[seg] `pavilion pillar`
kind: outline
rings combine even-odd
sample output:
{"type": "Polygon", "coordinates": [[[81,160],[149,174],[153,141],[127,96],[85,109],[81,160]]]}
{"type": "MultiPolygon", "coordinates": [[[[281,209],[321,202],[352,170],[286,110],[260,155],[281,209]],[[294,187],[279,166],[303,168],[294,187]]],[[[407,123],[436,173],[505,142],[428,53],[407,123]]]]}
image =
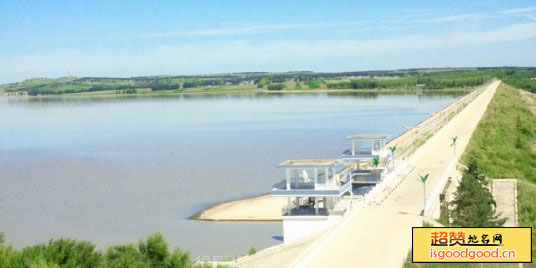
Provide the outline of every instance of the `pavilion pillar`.
{"type": "Polygon", "coordinates": [[[317,168],[314,168],[314,177],[313,175],[314,181],[314,185],[316,189],[317,179],[318,181],[318,176],[317,172],[318,172],[317,168]]]}
{"type": "Polygon", "coordinates": [[[332,167],[332,171],[331,182],[332,185],[336,185],[335,180],[334,182],[336,171],[335,167],[332,167]]]}
{"type": "Polygon", "coordinates": [[[329,173],[329,168],[325,168],[324,184],[324,185],[328,185],[329,173]]]}
{"type": "Polygon", "coordinates": [[[291,197],[286,198],[288,199],[287,212],[289,217],[292,213],[291,210],[292,210],[291,205],[291,197]]]}
{"type": "Polygon", "coordinates": [[[288,190],[292,189],[289,187],[291,187],[290,176],[290,170],[288,167],[286,170],[286,189],[288,190]]]}
{"type": "Polygon", "coordinates": [[[318,203],[317,198],[318,197],[314,197],[314,201],[315,211],[315,215],[318,215],[318,206],[317,201],[318,203]]]}
{"type": "MultiPolygon", "coordinates": [[[[297,189],[299,188],[299,184],[300,182],[299,177],[303,175],[301,174],[299,176],[298,174],[298,177],[295,181],[295,187],[293,188],[297,189]]],[[[304,171],[302,170],[301,170],[297,169],[300,171],[303,171],[301,172],[302,174],[303,172],[304,171]]]]}
{"type": "Polygon", "coordinates": [[[352,147],[352,155],[355,155],[355,140],[352,139],[351,141],[352,147]]]}
{"type": "Polygon", "coordinates": [[[351,199],[350,204],[349,206],[353,204],[353,185],[351,185],[350,188],[350,201],[351,199]]]}

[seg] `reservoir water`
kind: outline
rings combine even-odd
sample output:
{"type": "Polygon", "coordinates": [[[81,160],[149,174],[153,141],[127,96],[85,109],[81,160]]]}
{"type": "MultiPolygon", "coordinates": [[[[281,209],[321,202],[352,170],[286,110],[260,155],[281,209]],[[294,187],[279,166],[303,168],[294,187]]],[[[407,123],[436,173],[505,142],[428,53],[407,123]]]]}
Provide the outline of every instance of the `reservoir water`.
{"type": "Polygon", "coordinates": [[[337,158],[349,144],[344,136],[360,133],[389,133],[392,139],[404,131],[403,125],[412,126],[459,98],[461,94],[388,95],[333,93],[303,94],[266,94],[166,97],[78,98],[0,98],[0,231],[5,233],[7,242],[17,247],[21,247],[53,238],[68,237],[92,241],[100,248],[115,244],[137,241],[156,231],[162,232],[172,247],[190,250],[193,256],[202,255],[245,254],[250,246],[261,249],[281,242],[275,238],[282,235],[282,223],[221,223],[190,220],[189,216],[213,203],[269,192],[272,184],[284,179],[282,171],[274,166],[287,159],[314,158],[337,158]]]}

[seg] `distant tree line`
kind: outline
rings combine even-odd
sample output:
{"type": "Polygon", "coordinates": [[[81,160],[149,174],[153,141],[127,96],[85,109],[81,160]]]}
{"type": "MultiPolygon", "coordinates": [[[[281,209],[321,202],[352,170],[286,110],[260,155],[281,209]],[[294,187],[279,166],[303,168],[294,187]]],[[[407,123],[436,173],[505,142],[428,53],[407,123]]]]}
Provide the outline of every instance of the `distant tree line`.
{"type": "Polygon", "coordinates": [[[180,89],[182,85],[178,84],[174,84],[156,83],[152,83],[145,86],[153,91],[168,90],[173,90],[180,89]]]}
{"type": "Polygon", "coordinates": [[[499,74],[499,78],[506,83],[514,87],[526,90],[536,94],[536,71],[520,71],[513,69],[506,69],[501,73],[499,74]]]}
{"type": "Polygon", "coordinates": [[[98,85],[93,85],[88,88],[87,91],[90,92],[100,91],[111,90],[124,90],[129,89],[134,87],[132,85],[124,84],[96,84],[98,85]]]}
{"type": "Polygon", "coordinates": [[[333,89],[341,89],[345,88],[358,89],[370,89],[377,88],[379,83],[375,80],[369,79],[357,79],[349,81],[333,83],[328,83],[327,87],[333,89]]]}
{"type": "Polygon", "coordinates": [[[27,91],[28,95],[32,96],[43,95],[51,95],[64,94],[80,92],[78,90],[72,89],[61,90],[47,89],[33,88],[28,90],[27,91]]]}
{"type": "Polygon", "coordinates": [[[409,69],[389,71],[340,72],[336,73],[291,72],[279,73],[253,72],[212,75],[172,76],[147,76],[124,78],[103,78],[95,77],[73,78],[47,79],[43,78],[26,80],[22,82],[2,85],[1,90],[8,92],[26,91],[30,95],[43,95],[112,90],[121,91],[148,88],[154,91],[165,90],[173,90],[203,87],[248,84],[253,84],[260,88],[266,88],[271,84],[280,84],[293,81],[302,83],[311,89],[320,88],[324,83],[328,88],[337,89],[347,88],[354,89],[393,88],[402,87],[414,87],[418,85],[425,89],[436,89],[456,87],[471,87],[480,85],[494,77],[499,77],[509,84],[535,92],[536,88],[535,81],[536,68],[527,68],[509,67],[505,68],[425,69],[409,69]],[[350,77],[363,77],[359,79],[344,80],[350,77]],[[326,79],[332,81],[325,83],[326,79]],[[335,80],[342,80],[339,82],[333,82],[335,80]]]}
{"type": "Polygon", "coordinates": [[[355,79],[348,81],[330,83],[326,84],[328,88],[337,89],[363,89],[386,88],[411,87],[421,86],[425,89],[437,89],[461,87],[472,87],[481,85],[492,78],[492,75],[475,74],[478,76],[469,76],[465,77],[459,73],[455,74],[451,74],[442,72],[442,73],[412,75],[408,75],[395,79],[386,79],[384,80],[367,78],[359,79],[355,79]]]}
{"type": "Polygon", "coordinates": [[[482,77],[467,77],[469,78],[453,79],[443,79],[425,78],[421,78],[417,79],[417,84],[421,84],[427,89],[440,89],[444,88],[467,87],[473,87],[482,85],[488,80],[492,78],[490,77],[486,80],[482,77]]]}
{"type": "Polygon", "coordinates": [[[225,81],[222,79],[210,79],[204,80],[198,79],[194,79],[192,80],[188,80],[183,83],[183,88],[205,87],[212,86],[220,86],[225,84],[225,81]]]}

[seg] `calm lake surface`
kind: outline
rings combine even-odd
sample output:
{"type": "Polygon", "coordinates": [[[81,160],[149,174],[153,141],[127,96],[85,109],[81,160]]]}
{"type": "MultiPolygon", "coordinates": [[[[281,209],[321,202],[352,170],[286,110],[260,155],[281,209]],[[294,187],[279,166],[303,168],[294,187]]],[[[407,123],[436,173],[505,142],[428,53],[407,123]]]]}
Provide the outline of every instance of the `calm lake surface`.
{"type": "Polygon", "coordinates": [[[337,158],[349,144],[344,136],[361,133],[389,133],[393,138],[403,132],[403,125],[413,126],[458,98],[461,94],[423,95],[387,95],[318,93],[314,94],[208,96],[184,97],[62,98],[25,99],[0,97],[0,231],[5,232],[7,242],[19,247],[60,237],[69,237],[93,241],[101,248],[114,244],[137,241],[155,231],[162,231],[172,246],[190,250],[193,256],[201,255],[244,254],[251,245],[258,250],[281,242],[273,238],[282,235],[282,223],[220,223],[188,220],[189,216],[213,203],[269,192],[272,184],[283,180],[283,171],[274,167],[285,159],[316,158],[337,158]]]}

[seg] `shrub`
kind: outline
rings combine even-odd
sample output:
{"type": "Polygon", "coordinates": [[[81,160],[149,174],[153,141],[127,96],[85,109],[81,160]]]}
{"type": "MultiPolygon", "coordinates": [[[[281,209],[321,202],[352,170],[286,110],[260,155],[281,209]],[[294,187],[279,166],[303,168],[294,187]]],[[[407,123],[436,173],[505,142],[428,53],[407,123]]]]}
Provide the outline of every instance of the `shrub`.
{"type": "Polygon", "coordinates": [[[162,234],[158,233],[152,234],[145,240],[140,241],[137,246],[130,244],[120,245],[109,247],[105,254],[95,250],[95,246],[91,242],[68,239],[51,240],[48,244],[39,244],[25,248],[21,250],[17,250],[10,246],[3,245],[3,234],[0,233],[0,267],[44,267],[42,268],[61,267],[75,268],[82,267],[126,267],[145,268],[156,267],[173,268],[192,267],[193,265],[188,252],[184,252],[178,249],[176,249],[170,253],[168,249],[168,245],[162,234]]]}
{"type": "Polygon", "coordinates": [[[278,91],[284,89],[286,87],[285,84],[279,83],[275,83],[277,84],[271,84],[267,86],[268,90],[273,90],[278,91]]]}
{"type": "Polygon", "coordinates": [[[257,250],[256,251],[255,247],[251,246],[248,252],[248,255],[252,255],[256,254],[257,250]]]}

